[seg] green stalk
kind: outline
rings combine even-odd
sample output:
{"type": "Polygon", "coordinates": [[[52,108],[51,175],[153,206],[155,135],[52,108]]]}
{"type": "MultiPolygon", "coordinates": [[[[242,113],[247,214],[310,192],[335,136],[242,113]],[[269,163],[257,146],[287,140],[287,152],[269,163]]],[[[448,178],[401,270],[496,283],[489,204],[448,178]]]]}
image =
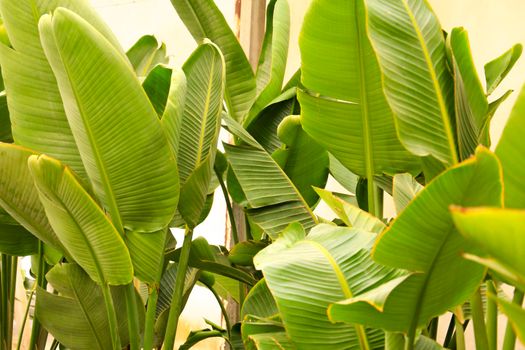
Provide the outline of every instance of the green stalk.
{"type": "MultiPolygon", "coordinates": [[[[488,346],[490,350],[497,350],[498,332],[498,314],[497,305],[496,301],[491,298],[487,298],[487,313],[486,317],[487,321],[487,333],[489,342],[488,346]]],[[[486,281],[487,290],[487,294],[497,295],[497,291],[496,289],[495,282],[491,280],[486,281]]]]}
{"type": "Polygon", "coordinates": [[[156,312],[158,297],[159,290],[157,285],[152,286],[154,287],[149,287],[150,291],[148,296],[146,316],[145,321],[144,338],[143,343],[143,347],[145,350],[149,350],[153,349],[154,331],[155,320],[156,312]]]}
{"type": "Polygon", "coordinates": [[[186,226],[185,236],[178,264],[175,285],[173,292],[166,330],[164,345],[164,350],[173,350],[179,317],[182,310],[183,296],[185,277],[190,253],[193,230],[186,226]]]}
{"type": "Polygon", "coordinates": [[[405,343],[405,350],[413,350],[414,348],[415,343],[416,329],[411,327],[411,329],[409,329],[405,343]]]}
{"type": "Polygon", "coordinates": [[[115,310],[113,300],[111,294],[110,288],[108,284],[102,284],[101,287],[107,312],[109,328],[110,333],[112,342],[112,350],[121,350],[121,346],[120,339],[118,331],[118,324],[115,310]]]}
{"type": "Polygon", "coordinates": [[[127,314],[128,314],[128,326],[130,342],[130,350],[140,350],[140,330],[138,312],[136,300],[135,288],[132,282],[127,285],[125,293],[127,314]]]}
{"type": "Polygon", "coordinates": [[[434,340],[436,340],[437,336],[439,321],[439,317],[436,317],[432,319],[429,327],[429,337],[434,340]]]}
{"type": "MultiPolygon", "coordinates": [[[[40,240],[38,248],[38,261],[37,280],[36,282],[38,287],[45,288],[45,270],[44,263],[45,265],[44,254],[44,244],[40,240]]],[[[36,349],[36,345],[40,332],[40,324],[37,318],[33,317],[32,329],[31,334],[30,341],[29,350],[33,350],[36,349]]]]}
{"type": "Polygon", "coordinates": [[[13,327],[14,315],[14,308],[16,289],[17,270],[18,262],[18,258],[15,256],[10,256],[10,275],[8,292],[9,296],[8,310],[7,339],[7,343],[8,349],[12,348],[13,327]]]}
{"type": "Polygon", "coordinates": [[[371,349],[369,344],[365,329],[362,325],[355,325],[356,332],[358,336],[360,347],[363,350],[369,350],[371,349]]]}
{"type": "Polygon", "coordinates": [[[456,331],[455,336],[456,334],[456,349],[459,350],[465,350],[465,341],[464,330],[463,325],[459,322],[458,317],[454,318],[456,331]]]}
{"type": "Polygon", "coordinates": [[[4,345],[7,349],[7,327],[6,329],[7,321],[7,314],[8,316],[7,303],[8,298],[7,291],[7,285],[8,275],[7,262],[6,255],[1,254],[0,285],[1,294],[0,292],[1,301],[0,304],[1,313],[0,318],[0,335],[1,333],[0,342],[0,348],[4,349],[4,345]]]}
{"type": "Polygon", "coordinates": [[[225,308],[221,298],[212,286],[205,284],[208,289],[210,290],[217,301],[219,305],[225,321],[228,335],[228,338],[231,339],[231,325],[229,317],[226,308],[225,308]]]}
{"type": "Polygon", "coordinates": [[[235,244],[239,243],[239,238],[236,224],[232,205],[230,199],[227,189],[220,173],[214,168],[216,176],[218,180],[225,199],[228,215],[230,223],[233,242],[235,244]]]}
{"type": "MultiPolygon", "coordinates": [[[[480,287],[472,296],[471,300],[472,318],[473,322],[476,347],[479,350],[489,350],[488,343],[487,330],[485,324],[484,318],[483,307],[480,287]]],[[[459,334],[456,326],[456,338],[459,334]]]]}
{"type": "Polygon", "coordinates": [[[18,335],[17,349],[15,350],[20,350],[21,344],[23,340],[23,335],[25,327],[29,313],[29,311],[31,304],[32,299],[35,292],[35,289],[33,288],[30,293],[22,322],[20,328],[19,337],[18,335]]]}
{"type": "MultiPolygon", "coordinates": [[[[516,340],[516,336],[514,331],[509,321],[507,321],[506,331],[505,332],[503,346],[502,350],[513,350],[515,346],[516,340]]],[[[517,287],[515,289],[512,302],[516,304],[521,306],[523,304],[524,296],[524,292],[520,291],[517,287]]]]}

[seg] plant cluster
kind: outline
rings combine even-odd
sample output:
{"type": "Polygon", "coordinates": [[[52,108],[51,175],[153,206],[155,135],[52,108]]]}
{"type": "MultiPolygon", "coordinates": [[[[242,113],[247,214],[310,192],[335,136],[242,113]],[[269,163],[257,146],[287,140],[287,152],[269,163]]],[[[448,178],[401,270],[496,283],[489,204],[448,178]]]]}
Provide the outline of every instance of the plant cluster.
{"type": "Polygon", "coordinates": [[[35,284],[30,287],[25,322],[34,297],[35,307],[28,349],[44,349],[51,334],[51,349],[173,349],[179,316],[193,287],[199,284],[211,290],[223,312],[224,324],[193,332],[178,349],[188,349],[206,338],[221,337],[231,349],[465,349],[465,328],[472,323],[477,349],[496,350],[499,311],[509,318],[502,349],[514,349],[517,337],[525,343],[525,311],[522,307],[525,288],[525,146],[520,134],[525,128],[525,91],[521,93],[494,153],[490,149],[490,122],[495,112],[512,91],[493,96],[522,53],[520,44],[485,65],[485,88],[475,68],[466,31],[458,27],[446,34],[426,0],[313,0],[300,35],[301,67],[289,82],[284,82],[290,31],[290,11],[287,0],[268,1],[266,31],[255,73],[235,36],[212,0],[170,0],[199,45],[180,70],[169,64],[165,46],[151,36],[143,36],[127,53],[86,0],[0,0],[3,29],[0,33],[0,62],[4,94],[0,94],[0,247],[1,258],[0,349],[12,349],[14,336],[12,332],[18,257],[31,255],[35,284]],[[193,239],[193,230],[208,216],[217,187],[223,191],[231,223],[233,247],[212,246],[203,238],[193,239]],[[332,222],[317,215],[314,209],[321,200],[338,216],[332,222]],[[398,217],[390,221],[383,215],[383,199],[392,197],[398,217]],[[437,341],[438,323],[447,312],[451,315],[446,339],[437,341]],[[329,174],[348,191],[339,194],[325,189],[329,174]],[[238,303],[238,323],[232,324],[225,301],[238,303]],[[184,241],[177,246],[170,229],[184,228],[184,241]],[[231,142],[218,146],[221,127],[231,135],[231,142]],[[516,288],[510,301],[500,287],[505,284],[516,288]]]}

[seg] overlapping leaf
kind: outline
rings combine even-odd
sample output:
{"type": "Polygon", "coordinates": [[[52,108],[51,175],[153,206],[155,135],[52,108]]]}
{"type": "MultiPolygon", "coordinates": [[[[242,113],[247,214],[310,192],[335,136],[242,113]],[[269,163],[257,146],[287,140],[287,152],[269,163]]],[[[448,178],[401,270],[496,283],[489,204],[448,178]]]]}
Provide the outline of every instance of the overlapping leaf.
{"type": "Polygon", "coordinates": [[[68,119],[84,165],[96,195],[110,215],[118,230],[125,229],[150,232],[165,228],[174,214],[178,198],[178,180],[176,163],[160,125],[155,111],[125,56],[98,32],[93,26],[71,11],[59,7],[52,16],[46,15],[40,20],[39,27],[44,50],[56,76],[68,119]]]}
{"type": "Polygon", "coordinates": [[[365,7],[363,0],[316,0],[312,4],[305,18],[300,39],[302,62],[302,80],[305,90],[299,90],[298,97],[301,107],[301,122],[306,132],[340,161],[343,165],[356,174],[370,179],[383,173],[412,172],[417,171],[420,163],[399,142],[395,129],[394,118],[383,91],[381,72],[374,52],[367,35],[365,7]]]}
{"type": "Polygon", "coordinates": [[[447,66],[445,43],[440,23],[426,1],[414,0],[366,0],[368,15],[368,27],[370,39],[377,54],[384,78],[384,87],[386,96],[396,118],[400,140],[411,152],[420,156],[430,155],[449,165],[458,162],[453,124],[453,81],[447,66]]]}
{"type": "Polygon", "coordinates": [[[164,43],[159,44],[156,38],[151,35],[143,35],[126,53],[126,54],[138,77],[146,77],[150,72],[153,69],[159,64],[167,64],[169,60],[166,54],[166,47],[164,43]]]}

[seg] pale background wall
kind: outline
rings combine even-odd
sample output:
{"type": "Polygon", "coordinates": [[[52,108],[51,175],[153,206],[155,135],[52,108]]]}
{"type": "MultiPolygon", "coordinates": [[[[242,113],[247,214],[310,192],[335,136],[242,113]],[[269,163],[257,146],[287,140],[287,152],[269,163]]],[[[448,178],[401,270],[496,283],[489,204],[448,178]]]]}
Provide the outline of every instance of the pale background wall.
{"type": "MultiPolygon", "coordinates": [[[[444,28],[448,31],[455,26],[463,26],[469,31],[474,58],[483,81],[483,64],[502,53],[518,42],[525,43],[525,24],[522,17],[525,12],[525,0],[430,0],[444,28]]],[[[91,0],[95,6],[117,35],[125,48],[129,47],[143,34],[153,34],[167,44],[168,53],[173,56],[173,62],[180,66],[196,46],[168,0],[91,0]]],[[[494,95],[498,96],[510,88],[516,91],[500,109],[494,119],[492,134],[495,144],[499,137],[514,100],[525,79],[525,59],[524,57],[494,95]]],[[[205,317],[218,322],[220,311],[207,292],[199,288],[192,297],[183,315],[194,327],[203,326],[201,319],[205,317]]],[[[225,211],[222,195],[217,193],[212,215],[196,231],[196,235],[203,235],[213,244],[223,244],[225,211]]],[[[300,59],[297,41],[303,16],[311,0],[289,0],[292,13],[292,25],[290,54],[287,76],[291,76],[299,66],[300,59]]],[[[215,0],[232,27],[235,27],[234,14],[235,0],[215,0]]],[[[181,238],[180,233],[176,233],[177,238],[181,238]]]]}

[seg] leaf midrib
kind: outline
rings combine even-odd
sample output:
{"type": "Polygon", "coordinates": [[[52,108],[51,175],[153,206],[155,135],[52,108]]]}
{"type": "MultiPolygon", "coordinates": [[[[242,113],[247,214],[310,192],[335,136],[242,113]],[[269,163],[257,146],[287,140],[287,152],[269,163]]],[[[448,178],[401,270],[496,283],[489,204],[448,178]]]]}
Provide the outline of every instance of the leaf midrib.
{"type": "Polygon", "coordinates": [[[406,0],[402,0],[403,5],[411,22],[420,44],[424,57],[433,85],[440,110],[440,116],[441,116],[446,135],[451,158],[453,164],[458,164],[458,158],[456,153],[455,144],[450,121],[450,118],[439,83],[429,51],[418,23],[411,9],[406,0]]]}
{"type": "Polygon", "coordinates": [[[196,167],[201,164],[202,161],[201,157],[202,157],[204,141],[207,127],[208,115],[210,105],[212,85],[213,85],[213,74],[215,69],[215,65],[216,53],[213,49],[213,54],[208,81],[207,93],[203,111],[203,116],[199,138],[196,159],[196,167]]]}

